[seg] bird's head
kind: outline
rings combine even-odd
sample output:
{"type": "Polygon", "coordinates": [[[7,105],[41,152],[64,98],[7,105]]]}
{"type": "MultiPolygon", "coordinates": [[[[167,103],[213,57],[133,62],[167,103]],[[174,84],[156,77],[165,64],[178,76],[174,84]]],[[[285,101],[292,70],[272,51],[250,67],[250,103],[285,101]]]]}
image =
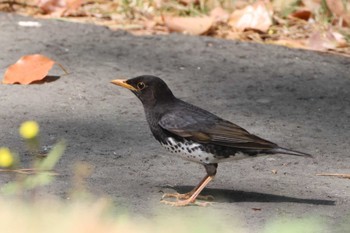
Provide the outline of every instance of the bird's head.
{"type": "Polygon", "coordinates": [[[125,80],[121,79],[112,80],[111,83],[128,89],[132,91],[141,101],[144,105],[148,105],[150,106],[154,105],[159,102],[167,101],[171,101],[175,98],[171,91],[163,80],[157,77],[148,75],[145,75],[125,80]]]}

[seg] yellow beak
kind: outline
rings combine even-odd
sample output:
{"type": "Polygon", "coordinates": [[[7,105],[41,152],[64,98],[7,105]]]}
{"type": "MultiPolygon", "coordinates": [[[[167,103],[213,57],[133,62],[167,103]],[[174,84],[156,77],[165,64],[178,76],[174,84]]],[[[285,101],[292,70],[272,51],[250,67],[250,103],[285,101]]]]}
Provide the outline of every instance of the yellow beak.
{"type": "Polygon", "coordinates": [[[117,79],[116,80],[112,80],[111,83],[112,83],[119,86],[126,88],[132,91],[137,91],[137,89],[130,85],[125,82],[128,80],[117,79]]]}

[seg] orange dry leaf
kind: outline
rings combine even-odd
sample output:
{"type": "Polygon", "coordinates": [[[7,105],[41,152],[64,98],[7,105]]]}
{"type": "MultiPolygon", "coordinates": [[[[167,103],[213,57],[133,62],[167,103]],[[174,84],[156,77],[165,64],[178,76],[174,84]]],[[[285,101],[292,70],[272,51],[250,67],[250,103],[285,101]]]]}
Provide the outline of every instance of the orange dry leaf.
{"type": "Polygon", "coordinates": [[[64,15],[68,15],[73,12],[77,10],[79,8],[80,8],[83,3],[82,0],[67,0],[67,5],[66,10],[64,14],[64,15]]]}
{"type": "Polygon", "coordinates": [[[66,6],[66,1],[64,0],[39,0],[37,4],[45,13],[50,13],[60,11],[66,6]]]}
{"type": "Polygon", "coordinates": [[[310,19],[308,18],[310,18],[312,13],[311,12],[311,11],[305,8],[301,9],[299,9],[291,14],[290,16],[296,18],[302,19],[306,21],[310,19]]]}
{"type": "Polygon", "coordinates": [[[22,84],[29,84],[35,81],[42,80],[47,74],[54,64],[56,62],[42,55],[38,54],[33,55],[29,55],[21,57],[16,63],[12,65],[6,70],[5,75],[3,82],[5,84],[13,84],[17,83],[22,84]]]}
{"type": "Polygon", "coordinates": [[[67,15],[73,11],[78,9],[82,4],[82,0],[40,0],[38,1],[38,5],[45,13],[52,14],[58,16],[60,16],[67,15]]]}
{"type": "Polygon", "coordinates": [[[213,19],[210,17],[178,17],[164,16],[163,19],[165,24],[170,31],[175,32],[181,32],[186,34],[197,35],[201,35],[205,33],[212,27],[213,23],[213,19]]]}
{"type": "Polygon", "coordinates": [[[272,16],[273,12],[271,4],[269,1],[260,0],[255,3],[246,7],[241,10],[237,10],[232,13],[229,20],[229,25],[238,30],[243,31],[247,29],[252,29],[264,32],[266,32],[272,24],[272,16]]]}

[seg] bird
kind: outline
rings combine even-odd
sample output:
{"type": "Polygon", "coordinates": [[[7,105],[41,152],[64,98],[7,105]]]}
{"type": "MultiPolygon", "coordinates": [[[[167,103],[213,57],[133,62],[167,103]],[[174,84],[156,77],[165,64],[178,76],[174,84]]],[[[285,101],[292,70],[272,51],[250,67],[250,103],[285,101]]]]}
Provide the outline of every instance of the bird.
{"type": "Polygon", "coordinates": [[[205,206],[210,203],[198,201],[199,199],[212,200],[213,196],[200,196],[201,192],[215,176],[217,172],[218,164],[222,162],[254,157],[262,155],[277,154],[283,154],[307,157],[313,157],[309,154],[281,147],[274,143],[250,133],[243,128],[208,111],[184,101],[176,97],[165,82],[161,78],[150,75],[142,75],[134,78],[126,79],[116,79],[111,81],[111,83],[122,87],[128,89],[137,96],[142,103],[147,121],[152,134],[157,141],[170,152],[183,158],[183,159],[203,165],[206,171],[206,175],[192,191],[183,194],[177,193],[165,193],[162,197],[161,202],[176,207],[192,205],[199,205],[205,206]],[[167,198],[176,198],[175,201],[164,200],[167,198]]]}

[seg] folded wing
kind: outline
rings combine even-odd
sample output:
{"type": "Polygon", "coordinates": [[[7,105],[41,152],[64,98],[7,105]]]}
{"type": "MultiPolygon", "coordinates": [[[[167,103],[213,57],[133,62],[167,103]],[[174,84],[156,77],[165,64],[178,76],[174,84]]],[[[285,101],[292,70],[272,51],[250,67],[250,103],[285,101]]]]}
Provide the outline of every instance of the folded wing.
{"type": "Polygon", "coordinates": [[[277,147],[277,145],[269,141],[263,139],[250,133],[244,129],[228,121],[222,119],[206,112],[193,110],[189,110],[185,113],[181,112],[172,112],[163,116],[159,122],[159,125],[164,129],[176,135],[195,141],[203,143],[208,143],[250,150],[269,150],[277,147]]]}

